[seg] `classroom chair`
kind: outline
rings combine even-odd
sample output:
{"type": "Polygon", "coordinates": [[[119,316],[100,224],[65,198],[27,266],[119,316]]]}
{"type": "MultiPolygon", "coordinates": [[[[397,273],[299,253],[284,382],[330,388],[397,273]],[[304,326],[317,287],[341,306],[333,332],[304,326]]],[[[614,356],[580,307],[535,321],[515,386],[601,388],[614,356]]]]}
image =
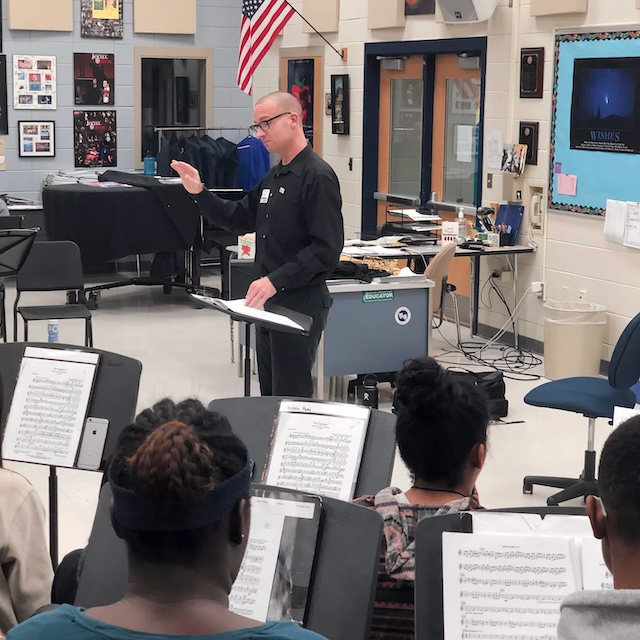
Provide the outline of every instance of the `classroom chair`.
{"type": "Polygon", "coordinates": [[[17,319],[20,314],[24,323],[24,342],[28,341],[28,321],[82,319],[85,323],[85,346],[93,347],[91,312],[86,308],[81,257],[79,247],[72,241],[50,241],[34,243],[31,251],[18,273],[16,284],[17,294],[13,310],[14,326],[14,341],[17,341],[17,319]],[[44,291],[67,291],[67,304],[28,306],[19,306],[22,292],[41,292],[44,291]]]}
{"type": "Polygon", "coordinates": [[[593,377],[574,377],[552,381],[539,386],[528,393],[524,399],[525,403],[534,406],[581,413],[588,419],[588,440],[584,458],[584,468],[579,478],[535,476],[526,476],[523,481],[523,493],[532,493],[533,485],[561,488],[561,491],[547,498],[547,505],[556,505],[561,502],[575,498],[598,494],[595,472],[596,452],[594,448],[595,422],[596,418],[613,418],[614,407],[618,406],[630,408],[636,404],[636,395],[630,388],[640,379],[640,313],[630,321],[617,342],[610,361],[607,378],[593,377]]]}

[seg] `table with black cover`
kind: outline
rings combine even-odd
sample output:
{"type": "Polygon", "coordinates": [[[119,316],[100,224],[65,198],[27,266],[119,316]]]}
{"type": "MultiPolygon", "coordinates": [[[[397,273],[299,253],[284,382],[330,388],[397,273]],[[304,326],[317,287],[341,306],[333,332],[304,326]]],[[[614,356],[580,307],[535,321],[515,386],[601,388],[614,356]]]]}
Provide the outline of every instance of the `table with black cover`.
{"type": "Polygon", "coordinates": [[[120,186],[104,188],[78,184],[45,186],[43,190],[43,202],[45,227],[48,240],[71,240],[80,247],[84,270],[97,267],[108,261],[136,254],[185,252],[195,246],[200,227],[198,211],[189,198],[181,184],[159,185],[158,187],[172,204],[170,208],[164,207],[150,189],[132,186],[120,186]]]}

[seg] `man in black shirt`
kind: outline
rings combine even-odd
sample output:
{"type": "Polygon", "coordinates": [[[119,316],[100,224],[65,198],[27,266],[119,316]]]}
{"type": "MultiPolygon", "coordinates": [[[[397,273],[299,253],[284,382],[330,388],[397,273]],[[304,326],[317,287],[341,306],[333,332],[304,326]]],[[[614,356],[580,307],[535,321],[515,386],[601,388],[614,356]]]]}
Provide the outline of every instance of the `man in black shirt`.
{"type": "Polygon", "coordinates": [[[278,153],[282,159],[243,200],[236,202],[224,200],[204,189],[198,171],[186,163],[173,161],[172,166],[204,216],[216,225],[235,233],[256,232],[256,269],[258,278],[250,285],[246,297],[246,305],[260,309],[267,300],[313,317],[313,323],[309,336],[305,337],[258,328],[256,334],[259,377],[262,395],[280,395],[311,397],[313,393],[311,371],[332,300],[326,286],[326,280],[337,264],[344,240],[340,187],[335,172],[308,145],[302,129],[300,104],[292,94],[277,92],[261,98],[254,107],[254,125],[250,128],[270,152],[278,153]]]}

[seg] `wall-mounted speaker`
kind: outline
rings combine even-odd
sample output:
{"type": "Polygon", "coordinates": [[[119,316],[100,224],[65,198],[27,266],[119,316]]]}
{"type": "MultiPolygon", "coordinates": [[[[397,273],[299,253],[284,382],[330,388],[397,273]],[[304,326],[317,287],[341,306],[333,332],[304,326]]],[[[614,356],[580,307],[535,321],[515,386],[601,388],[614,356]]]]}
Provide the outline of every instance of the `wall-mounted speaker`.
{"type": "Polygon", "coordinates": [[[497,5],[498,0],[437,0],[437,2],[445,22],[479,22],[488,20],[493,14],[497,5]]]}

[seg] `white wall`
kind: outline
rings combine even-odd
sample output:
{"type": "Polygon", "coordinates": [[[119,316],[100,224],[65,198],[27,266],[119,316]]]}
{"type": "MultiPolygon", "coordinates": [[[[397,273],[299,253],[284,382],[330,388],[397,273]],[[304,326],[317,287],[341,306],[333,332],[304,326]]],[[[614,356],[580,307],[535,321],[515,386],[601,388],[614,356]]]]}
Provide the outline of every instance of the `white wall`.
{"type": "MultiPolygon", "coordinates": [[[[344,63],[317,35],[302,33],[301,18],[294,16],[258,70],[253,90],[256,96],[278,89],[279,59],[288,48],[324,46],[324,87],[329,92],[331,73],[349,73],[351,83],[351,136],[332,136],[329,116],[324,117],[323,156],[333,166],[341,182],[347,236],[359,231],[361,214],[363,77],[364,65],[364,42],[371,42],[488,36],[485,110],[485,130],[501,130],[505,141],[517,142],[519,120],[531,120],[540,122],[538,165],[527,167],[524,178],[518,185],[526,197],[530,184],[546,188],[549,150],[554,38],[555,30],[600,30],[603,26],[640,25],[640,12],[632,0],[590,0],[588,13],[538,18],[531,16],[529,0],[502,0],[490,22],[470,25],[448,25],[436,22],[433,16],[412,16],[407,18],[405,27],[370,31],[367,27],[368,0],[341,0],[339,32],[326,35],[336,48],[348,47],[348,62],[344,63]],[[540,99],[519,99],[519,51],[521,47],[545,47],[544,98],[540,99]],[[348,169],[348,157],[354,157],[353,172],[348,169]]],[[[534,236],[539,248],[535,254],[522,257],[519,264],[518,294],[522,294],[533,280],[545,281],[548,299],[576,300],[580,289],[587,290],[587,301],[605,304],[609,311],[609,322],[602,358],[609,359],[612,348],[628,320],[640,311],[640,252],[607,242],[603,236],[603,220],[588,216],[549,212],[544,209],[546,235],[534,236]]],[[[543,301],[530,295],[521,317],[520,329],[524,336],[543,341],[543,301]]],[[[502,176],[496,176],[494,187],[483,191],[483,203],[503,199],[502,176]]],[[[480,322],[496,327],[503,325],[506,315],[495,311],[482,310],[480,322]]],[[[494,264],[486,260],[481,281],[494,264]]],[[[302,12],[302,0],[293,0],[292,4],[302,12]]],[[[519,238],[520,244],[529,241],[526,233],[519,238]]],[[[515,185],[507,184],[507,189],[514,189],[515,185]]]]}

